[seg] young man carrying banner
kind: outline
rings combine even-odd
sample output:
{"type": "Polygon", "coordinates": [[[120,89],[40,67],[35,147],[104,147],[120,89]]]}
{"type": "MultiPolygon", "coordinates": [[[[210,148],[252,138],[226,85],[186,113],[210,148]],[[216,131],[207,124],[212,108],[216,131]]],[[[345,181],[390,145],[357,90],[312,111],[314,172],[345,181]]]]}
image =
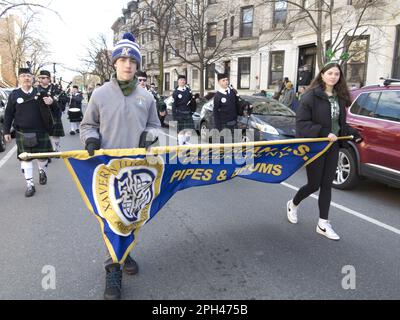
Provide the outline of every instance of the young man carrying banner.
{"type": "MultiPolygon", "coordinates": [[[[154,141],[160,126],[155,101],[151,93],[139,86],[135,74],[141,63],[140,48],[132,34],[126,33],[121,41],[117,43],[112,52],[112,60],[116,73],[111,80],[93,92],[80,127],[80,136],[90,156],[94,156],[94,151],[100,149],[113,149],[146,148],[154,141]]],[[[117,300],[121,298],[121,290],[122,272],[120,264],[114,262],[109,253],[105,262],[106,276],[106,286],[104,294],[105,299],[117,300]]],[[[138,265],[128,254],[123,267],[124,272],[132,275],[138,273],[138,265]]]]}

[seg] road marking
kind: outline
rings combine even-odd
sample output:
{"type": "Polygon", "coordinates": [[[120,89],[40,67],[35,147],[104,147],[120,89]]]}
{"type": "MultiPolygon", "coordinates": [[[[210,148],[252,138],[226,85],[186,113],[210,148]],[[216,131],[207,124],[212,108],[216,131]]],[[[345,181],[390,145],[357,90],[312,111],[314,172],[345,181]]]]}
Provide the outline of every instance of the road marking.
{"type": "MultiPolygon", "coordinates": [[[[344,206],[338,204],[334,202],[331,202],[331,205],[347,213],[357,217],[361,219],[376,225],[383,228],[387,230],[395,233],[399,235],[400,235],[400,230],[379,221],[375,219],[371,218],[356,211],[348,208],[344,206]]],[[[286,187],[294,190],[298,192],[299,188],[283,182],[282,185],[286,187]]],[[[319,199],[317,195],[312,194],[311,197],[315,199],[319,199]]]]}
{"type": "Polygon", "coordinates": [[[3,159],[0,160],[0,168],[10,159],[17,150],[17,146],[15,145],[6,155],[3,159]]]}

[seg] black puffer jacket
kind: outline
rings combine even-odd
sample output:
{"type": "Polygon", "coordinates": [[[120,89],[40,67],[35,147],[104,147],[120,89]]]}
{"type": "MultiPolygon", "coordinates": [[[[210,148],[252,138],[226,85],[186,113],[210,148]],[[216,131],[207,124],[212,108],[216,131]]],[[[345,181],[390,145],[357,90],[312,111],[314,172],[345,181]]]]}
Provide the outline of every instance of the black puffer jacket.
{"type": "MultiPolygon", "coordinates": [[[[296,113],[296,136],[299,138],[316,138],[327,137],[332,131],[331,106],[328,97],[321,87],[319,87],[308,91],[302,95],[299,106],[296,113]]],[[[350,127],[346,122],[346,104],[344,100],[339,99],[340,113],[339,117],[340,135],[341,136],[353,135],[355,139],[360,137],[358,131],[350,127]]],[[[347,143],[341,140],[339,144],[343,147],[348,147],[347,143]]]]}

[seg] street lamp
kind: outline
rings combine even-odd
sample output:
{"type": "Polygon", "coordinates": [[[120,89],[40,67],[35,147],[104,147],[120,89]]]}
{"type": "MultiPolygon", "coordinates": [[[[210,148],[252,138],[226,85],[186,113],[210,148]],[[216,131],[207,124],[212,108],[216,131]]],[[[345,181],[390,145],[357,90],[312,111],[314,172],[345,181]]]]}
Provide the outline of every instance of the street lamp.
{"type": "Polygon", "coordinates": [[[53,83],[56,83],[56,63],[53,63],[53,83]]]}

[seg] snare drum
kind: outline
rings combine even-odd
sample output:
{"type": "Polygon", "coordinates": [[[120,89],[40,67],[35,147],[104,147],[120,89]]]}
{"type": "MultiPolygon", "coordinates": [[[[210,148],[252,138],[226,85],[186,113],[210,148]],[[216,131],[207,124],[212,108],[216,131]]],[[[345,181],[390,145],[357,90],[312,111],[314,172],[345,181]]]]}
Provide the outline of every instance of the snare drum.
{"type": "Polygon", "coordinates": [[[76,108],[69,108],[68,111],[68,115],[70,122],[81,122],[83,117],[81,110],[82,109],[76,108]]]}

